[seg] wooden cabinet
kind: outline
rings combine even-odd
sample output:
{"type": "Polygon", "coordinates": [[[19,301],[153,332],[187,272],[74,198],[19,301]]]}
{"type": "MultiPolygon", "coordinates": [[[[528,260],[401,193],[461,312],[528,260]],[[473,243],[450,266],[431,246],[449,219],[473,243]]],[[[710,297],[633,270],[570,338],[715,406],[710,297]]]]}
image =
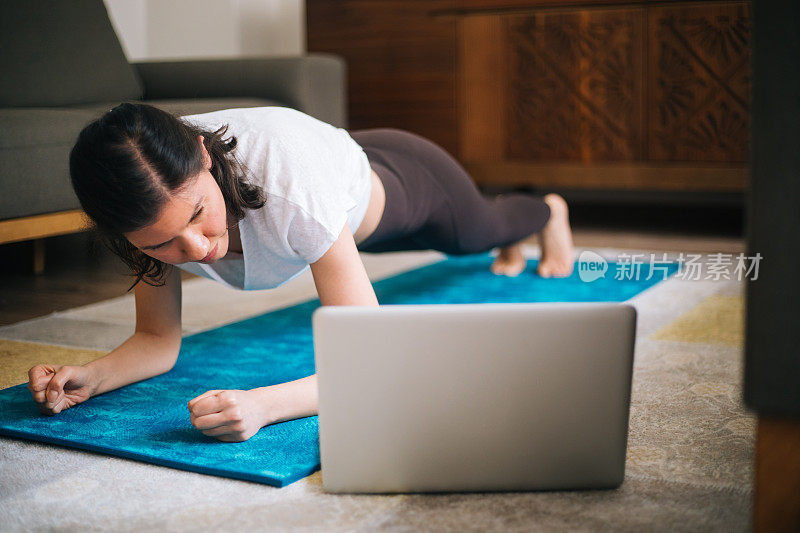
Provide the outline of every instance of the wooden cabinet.
{"type": "Polygon", "coordinates": [[[719,192],[742,192],[746,187],[749,132],[750,2],[583,2],[506,0],[393,1],[307,0],[308,51],[329,51],[345,56],[349,67],[351,129],[387,126],[408,129],[433,139],[456,156],[480,185],[527,185],[539,188],[719,192]]]}

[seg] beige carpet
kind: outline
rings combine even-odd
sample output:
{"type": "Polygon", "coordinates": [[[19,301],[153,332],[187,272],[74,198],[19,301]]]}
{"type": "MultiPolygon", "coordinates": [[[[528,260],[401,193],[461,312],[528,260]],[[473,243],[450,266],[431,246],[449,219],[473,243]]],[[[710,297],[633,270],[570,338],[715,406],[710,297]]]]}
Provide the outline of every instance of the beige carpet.
{"type": "MultiPolygon", "coordinates": [[[[743,283],[738,281],[698,281],[670,278],[629,300],[639,311],[626,478],[620,490],[603,491],[373,495],[334,495],[323,492],[320,471],[283,489],[253,483],[199,474],[104,455],[0,437],[0,530],[114,531],[240,529],[335,531],[501,530],[506,531],[745,531],[750,525],[755,417],[741,405],[743,283]]],[[[79,364],[108,352],[133,332],[133,298],[127,296],[0,328],[0,388],[25,382],[28,368],[37,362],[79,364]]],[[[190,334],[314,297],[313,281],[308,273],[273,291],[232,291],[203,278],[184,282],[184,331],[190,334]]],[[[372,280],[441,258],[437,252],[408,252],[385,254],[361,254],[372,280]]],[[[592,248],[611,259],[619,250],[592,248]]],[[[539,250],[531,245],[525,252],[535,258],[539,250]]]]}

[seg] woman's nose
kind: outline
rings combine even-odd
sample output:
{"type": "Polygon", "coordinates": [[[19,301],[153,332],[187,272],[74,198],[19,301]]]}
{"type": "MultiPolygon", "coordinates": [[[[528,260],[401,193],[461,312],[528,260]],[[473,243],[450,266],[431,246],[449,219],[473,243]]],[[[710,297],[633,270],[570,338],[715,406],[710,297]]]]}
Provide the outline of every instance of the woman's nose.
{"type": "Polygon", "coordinates": [[[200,261],[211,251],[210,242],[203,234],[192,234],[185,237],[184,248],[184,252],[189,259],[189,261],[200,261]]]}

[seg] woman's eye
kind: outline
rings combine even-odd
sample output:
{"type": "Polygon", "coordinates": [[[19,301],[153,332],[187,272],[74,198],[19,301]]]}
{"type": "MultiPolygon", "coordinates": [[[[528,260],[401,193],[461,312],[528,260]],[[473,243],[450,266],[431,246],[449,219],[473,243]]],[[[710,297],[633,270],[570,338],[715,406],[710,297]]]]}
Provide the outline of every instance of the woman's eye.
{"type": "MultiPolygon", "coordinates": [[[[203,211],[204,210],[204,206],[202,206],[195,214],[191,219],[192,221],[196,220],[203,211]]],[[[166,244],[162,244],[153,248],[150,249],[153,250],[157,250],[162,248],[166,246],[166,244]]]]}

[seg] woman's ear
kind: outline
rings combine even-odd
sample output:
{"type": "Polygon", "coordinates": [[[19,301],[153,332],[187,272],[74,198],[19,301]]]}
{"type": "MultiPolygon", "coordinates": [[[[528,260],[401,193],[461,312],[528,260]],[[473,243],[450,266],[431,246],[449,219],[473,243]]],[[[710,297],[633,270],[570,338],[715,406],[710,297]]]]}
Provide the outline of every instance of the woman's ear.
{"type": "Polygon", "coordinates": [[[200,143],[203,153],[204,166],[208,170],[210,170],[212,163],[211,158],[206,149],[204,143],[204,138],[202,135],[198,135],[198,140],[200,143]]]}

